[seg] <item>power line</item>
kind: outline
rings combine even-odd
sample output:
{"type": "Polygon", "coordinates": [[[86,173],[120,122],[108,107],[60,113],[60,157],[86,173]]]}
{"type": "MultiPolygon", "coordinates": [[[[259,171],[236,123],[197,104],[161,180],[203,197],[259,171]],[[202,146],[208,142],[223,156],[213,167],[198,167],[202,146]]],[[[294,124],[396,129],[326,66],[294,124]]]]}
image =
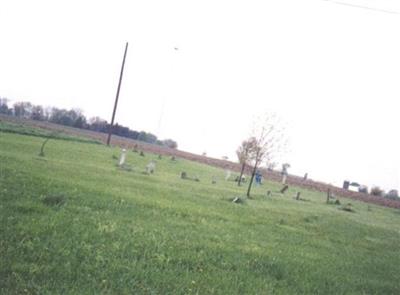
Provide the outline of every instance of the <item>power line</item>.
{"type": "Polygon", "coordinates": [[[322,0],[325,1],[330,2],[335,4],[347,6],[355,8],[359,8],[363,9],[370,10],[378,12],[386,13],[399,15],[400,13],[400,12],[392,10],[389,10],[378,8],[366,6],[355,4],[340,1],[328,0],[322,0]]]}

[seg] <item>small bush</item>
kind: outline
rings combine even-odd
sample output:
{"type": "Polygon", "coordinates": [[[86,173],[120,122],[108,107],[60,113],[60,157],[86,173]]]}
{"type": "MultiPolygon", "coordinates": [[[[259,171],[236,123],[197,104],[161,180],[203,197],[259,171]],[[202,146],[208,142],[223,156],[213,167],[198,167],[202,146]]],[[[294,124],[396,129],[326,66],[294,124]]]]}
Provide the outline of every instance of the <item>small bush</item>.
{"type": "Polygon", "coordinates": [[[371,195],[378,196],[383,196],[384,192],[379,186],[374,186],[376,187],[372,187],[370,193],[371,195]]]}

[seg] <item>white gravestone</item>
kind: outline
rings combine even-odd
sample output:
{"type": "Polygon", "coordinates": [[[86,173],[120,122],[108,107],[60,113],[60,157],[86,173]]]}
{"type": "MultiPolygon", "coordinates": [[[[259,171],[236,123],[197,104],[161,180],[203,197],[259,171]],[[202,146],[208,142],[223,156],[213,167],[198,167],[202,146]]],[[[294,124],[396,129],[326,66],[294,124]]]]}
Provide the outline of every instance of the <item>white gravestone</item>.
{"type": "Polygon", "coordinates": [[[288,173],[287,170],[290,166],[291,165],[286,163],[282,165],[282,169],[281,173],[282,177],[282,184],[286,184],[287,177],[288,173]]]}
{"type": "Polygon", "coordinates": [[[154,161],[149,162],[146,166],[146,172],[149,174],[153,174],[155,170],[155,166],[156,166],[154,161]]]}
{"type": "Polygon", "coordinates": [[[122,149],[121,156],[120,154],[119,164],[118,164],[120,167],[124,165],[125,164],[126,156],[126,149],[122,149]]]}
{"type": "Polygon", "coordinates": [[[226,172],[225,179],[227,181],[230,179],[231,175],[231,171],[229,170],[224,171],[226,172]]]}

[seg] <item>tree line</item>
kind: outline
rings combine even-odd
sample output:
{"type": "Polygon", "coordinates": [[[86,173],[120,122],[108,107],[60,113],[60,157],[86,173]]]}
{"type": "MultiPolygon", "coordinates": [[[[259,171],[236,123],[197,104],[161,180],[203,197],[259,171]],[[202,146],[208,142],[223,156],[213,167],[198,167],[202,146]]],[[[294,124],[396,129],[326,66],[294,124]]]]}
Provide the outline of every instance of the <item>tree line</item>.
{"type": "MultiPolygon", "coordinates": [[[[40,105],[35,105],[29,102],[17,102],[10,106],[8,105],[9,100],[5,98],[0,98],[0,114],[3,114],[15,117],[49,122],[66,126],[89,130],[106,133],[109,133],[110,125],[106,120],[99,117],[94,117],[87,119],[81,110],[77,109],[65,109],[53,107],[44,107],[40,105]]],[[[119,136],[141,141],[152,144],[155,144],[175,149],[178,147],[177,142],[171,139],[159,140],[157,136],[149,132],[132,130],[128,127],[116,123],[112,128],[112,133],[119,136]]]]}

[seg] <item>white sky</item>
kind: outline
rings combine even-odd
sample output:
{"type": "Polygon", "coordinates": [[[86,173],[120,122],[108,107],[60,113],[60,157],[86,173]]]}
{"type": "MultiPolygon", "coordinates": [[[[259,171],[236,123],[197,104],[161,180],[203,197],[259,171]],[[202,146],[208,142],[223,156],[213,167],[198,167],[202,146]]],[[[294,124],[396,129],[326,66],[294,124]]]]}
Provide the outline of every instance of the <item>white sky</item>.
{"type": "Polygon", "coordinates": [[[353,0],[329,1],[319,0],[221,1],[215,0],[189,1],[36,1],[0,0],[0,96],[46,105],[82,109],[88,117],[97,115],[110,121],[125,40],[130,42],[117,117],[117,121],[134,129],[152,132],[162,138],[172,138],[178,141],[180,149],[217,157],[228,155],[232,160],[237,146],[249,132],[253,116],[265,111],[274,111],[287,122],[291,150],[284,160],[292,164],[289,172],[301,175],[307,172],[311,178],[340,185],[344,179],[386,188],[400,188],[400,168],[399,112],[398,101],[400,96],[400,0],[353,0]],[[380,9],[399,13],[390,13],[351,6],[342,3],[380,9]]]}

